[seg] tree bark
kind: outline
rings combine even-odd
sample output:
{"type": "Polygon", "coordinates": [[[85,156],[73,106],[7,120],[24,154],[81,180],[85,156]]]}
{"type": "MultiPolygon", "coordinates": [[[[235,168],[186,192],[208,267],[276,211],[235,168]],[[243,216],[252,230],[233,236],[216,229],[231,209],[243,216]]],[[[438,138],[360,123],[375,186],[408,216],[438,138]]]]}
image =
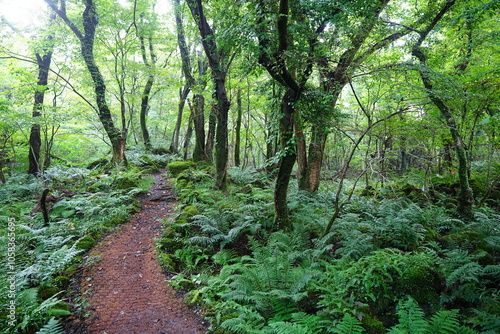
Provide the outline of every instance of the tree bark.
{"type": "Polygon", "coordinates": [[[237,114],[235,132],[235,142],[234,153],[235,167],[239,167],[241,163],[240,161],[241,139],[241,134],[242,112],[243,112],[242,108],[241,89],[237,89],[237,114]]]}
{"type": "Polygon", "coordinates": [[[297,158],[297,153],[295,141],[293,140],[294,128],[293,118],[295,110],[292,105],[300,98],[293,90],[288,89],[284,95],[281,104],[281,112],[282,116],[280,120],[281,146],[282,150],[279,154],[281,155],[274,193],[275,215],[275,226],[281,229],[291,229],[292,225],[287,204],[287,196],[289,183],[294,164],[297,158]]]}
{"type": "Polygon", "coordinates": [[[83,28],[83,32],[78,28],[74,22],[67,17],[66,10],[65,0],[60,0],[62,6],[58,7],[56,1],[52,0],[44,0],[52,9],[66,24],[80,41],[81,53],[93,83],[98,115],[100,121],[103,126],[110,141],[112,150],[112,160],[116,165],[126,163],[125,153],[126,137],[119,129],[115,127],[109,107],[106,100],[106,86],[102,75],[95,61],[93,50],[94,46],[95,34],[98,23],[98,15],[95,4],[93,0],[84,0],[85,9],[82,14],[83,28]]]}
{"type": "Polygon", "coordinates": [[[195,134],[195,145],[193,153],[193,161],[197,162],[200,161],[207,161],[207,157],[205,151],[205,140],[204,117],[204,107],[205,103],[204,98],[202,94],[195,94],[193,97],[193,111],[192,109],[193,117],[193,122],[195,134]]]}
{"type": "Polygon", "coordinates": [[[420,65],[417,69],[427,93],[428,97],[439,110],[450,132],[458,162],[459,191],[458,198],[458,205],[457,210],[460,215],[468,219],[472,218],[473,214],[472,210],[474,202],[473,194],[469,184],[469,171],[466,147],[460,134],[458,128],[456,121],[451,109],[442,98],[438,95],[434,89],[432,81],[431,71],[427,63],[427,58],[420,47],[428,35],[454,4],[456,0],[448,0],[426,28],[426,29],[420,32],[420,37],[412,49],[412,55],[419,59],[420,65]]]}
{"type": "Polygon", "coordinates": [[[141,46],[141,50],[143,61],[147,68],[150,73],[149,74],[141,98],[140,123],[141,131],[143,139],[144,144],[147,150],[150,150],[152,147],[150,136],[147,126],[147,115],[150,107],[149,103],[151,91],[153,86],[155,77],[154,74],[154,70],[156,59],[154,52],[153,44],[151,36],[148,38],[150,55],[150,61],[148,61],[145,43],[144,36],[140,35],[139,37],[141,46]]]}
{"type": "Polygon", "coordinates": [[[228,131],[227,127],[230,104],[227,94],[226,85],[227,64],[225,62],[225,54],[222,50],[218,49],[215,39],[215,35],[205,16],[201,0],[186,0],[195,21],[199,29],[202,39],[202,43],[210,67],[212,71],[212,78],[214,82],[215,90],[215,97],[217,109],[217,122],[215,138],[216,142],[215,147],[216,181],[215,186],[216,189],[225,189],[227,180],[228,144],[228,131]]]}
{"type": "MultiPolygon", "coordinates": [[[[34,123],[31,128],[29,140],[29,154],[28,159],[29,161],[28,174],[36,175],[41,172],[40,158],[41,140],[41,128],[38,119],[42,113],[45,95],[47,88],[49,71],[52,57],[52,50],[50,50],[46,49],[43,55],[36,53],[37,64],[38,68],[38,79],[34,98],[33,117],[34,123]]],[[[48,36],[47,41],[52,44],[52,36],[48,36]]]]}

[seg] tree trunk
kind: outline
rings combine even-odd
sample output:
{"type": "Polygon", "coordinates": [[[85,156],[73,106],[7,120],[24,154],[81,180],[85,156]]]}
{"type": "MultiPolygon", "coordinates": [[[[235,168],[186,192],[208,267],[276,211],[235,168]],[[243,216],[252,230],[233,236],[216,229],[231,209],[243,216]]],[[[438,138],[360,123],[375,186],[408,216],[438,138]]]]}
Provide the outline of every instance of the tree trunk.
{"type": "Polygon", "coordinates": [[[87,69],[91,76],[93,82],[99,120],[103,126],[110,141],[112,149],[112,162],[118,165],[124,163],[126,164],[125,153],[126,136],[114,125],[110,110],[106,100],[106,85],[101,73],[95,61],[93,51],[96,28],[98,24],[98,14],[93,0],[84,0],[85,8],[82,15],[83,33],[76,25],[76,24],[67,17],[65,3],[64,1],[59,9],[55,0],[45,0],[46,3],[59,15],[80,41],[81,47],[81,54],[86,65],[87,69]]]}
{"type": "Polygon", "coordinates": [[[216,132],[215,155],[216,177],[215,189],[225,189],[227,181],[228,146],[228,116],[230,105],[225,86],[225,75],[223,78],[219,77],[215,79],[217,102],[218,107],[216,132]]]}
{"type": "MultiPolygon", "coordinates": [[[[28,174],[36,175],[41,172],[40,158],[41,140],[41,128],[38,119],[42,113],[45,95],[47,88],[49,71],[52,57],[52,51],[45,50],[45,54],[41,56],[38,52],[36,56],[38,68],[38,79],[36,89],[34,96],[33,117],[34,123],[31,128],[29,140],[29,152],[28,159],[29,161],[28,174]]],[[[52,45],[52,36],[48,36],[47,39],[52,45]]]]}
{"type": "Polygon", "coordinates": [[[308,191],[313,192],[317,192],[319,188],[320,183],[321,167],[322,169],[324,150],[325,146],[327,137],[327,133],[320,128],[321,127],[313,128],[311,141],[309,146],[308,167],[307,173],[309,186],[308,191]]]}
{"type": "Polygon", "coordinates": [[[213,152],[215,140],[215,133],[217,121],[217,109],[213,104],[211,107],[211,111],[209,116],[208,125],[208,130],[205,148],[205,154],[209,162],[212,163],[213,161],[213,152]]]}
{"type": "Polygon", "coordinates": [[[429,98],[441,113],[445,121],[450,132],[458,162],[458,168],[459,184],[460,188],[458,196],[458,203],[457,212],[464,217],[468,219],[472,218],[473,214],[472,210],[474,201],[472,190],[469,184],[469,172],[466,149],[462,138],[460,134],[452,111],[441,97],[435,92],[431,79],[432,77],[430,69],[428,67],[426,55],[422,52],[421,45],[429,34],[440,20],[454,4],[455,0],[450,0],[444,4],[442,9],[436,15],[436,16],[426,29],[421,31],[419,39],[412,49],[412,55],[419,59],[420,65],[417,69],[429,98]]]}
{"type": "Polygon", "coordinates": [[[192,113],[194,113],[193,117],[193,121],[195,134],[195,145],[193,153],[193,161],[197,162],[200,161],[206,161],[207,157],[205,153],[205,140],[204,117],[204,98],[202,94],[195,94],[193,98],[193,108],[192,113]]]}
{"type": "Polygon", "coordinates": [[[288,210],[287,199],[287,195],[289,183],[294,164],[297,158],[296,145],[293,139],[293,117],[294,111],[293,104],[297,101],[298,97],[296,93],[288,88],[283,97],[281,104],[281,110],[282,116],[280,120],[280,127],[281,157],[274,192],[275,216],[275,224],[278,228],[285,229],[291,229],[292,225],[288,210]]]}
{"type": "Polygon", "coordinates": [[[177,118],[171,143],[170,150],[173,153],[178,153],[178,147],[180,132],[182,121],[183,112],[187,97],[191,89],[191,87],[187,83],[184,87],[179,90],[179,100],[177,118]]]}
{"type": "Polygon", "coordinates": [[[212,78],[214,82],[215,90],[215,98],[217,106],[217,115],[215,160],[216,170],[216,180],[215,189],[225,189],[227,178],[228,146],[228,131],[227,127],[228,121],[228,115],[230,104],[227,94],[225,83],[226,82],[227,64],[224,62],[226,57],[224,51],[218,48],[214,37],[214,33],[205,16],[201,0],[186,0],[193,17],[197,24],[202,38],[202,43],[210,67],[212,71],[212,78]]]}
{"type": "Polygon", "coordinates": [[[155,77],[153,71],[155,66],[156,58],[154,52],[152,39],[150,36],[148,40],[149,44],[150,56],[151,62],[148,61],[146,51],[145,41],[143,36],[139,36],[140,41],[141,45],[141,50],[143,61],[146,66],[150,72],[142,94],[141,100],[140,121],[140,126],[144,144],[147,150],[149,150],[152,148],[150,136],[147,126],[147,115],[150,107],[149,104],[150,96],[155,77]]]}
{"type": "Polygon", "coordinates": [[[241,135],[242,111],[241,89],[237,89],[237,114],[235,132],[235,141],[234,154],[235,166],[239,167],[241,163],[240,160],[241,135]]]}
{"type": "Polygon", "coordinates": [[[183,158],[185,160],[187,160],[188,154],[188,150],[189,146],[193,131],[193,126],[192,126],[194,115],[195,114],[191,111],[189,120],[188,121],[188,128],[186,132],[185,140],[183,146],[184,153],[183,158]]]}

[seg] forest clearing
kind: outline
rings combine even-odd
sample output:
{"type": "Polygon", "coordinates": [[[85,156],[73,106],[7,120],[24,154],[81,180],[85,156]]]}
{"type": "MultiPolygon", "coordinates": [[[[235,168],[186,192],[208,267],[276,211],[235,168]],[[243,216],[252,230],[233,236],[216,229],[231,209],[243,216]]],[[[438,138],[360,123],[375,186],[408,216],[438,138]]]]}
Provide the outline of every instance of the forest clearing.
{"type": "Polygon", "coordinates": [[[326,334],[500,334],[500,0],[359,0],[318,1],[308,0],[31,0],[22,5],[12,0],[0,0],[0,254],[0,332],[34,334],[213,333],[326,334]]]}

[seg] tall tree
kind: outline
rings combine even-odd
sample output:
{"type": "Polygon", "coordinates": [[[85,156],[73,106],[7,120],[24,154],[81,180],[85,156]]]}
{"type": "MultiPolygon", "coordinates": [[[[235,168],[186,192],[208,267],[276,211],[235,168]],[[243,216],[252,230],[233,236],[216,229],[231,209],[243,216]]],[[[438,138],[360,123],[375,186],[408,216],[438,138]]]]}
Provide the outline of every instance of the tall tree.
{"type": "Polygon", "coordinates": [[[126,163],[125,157],[126,135],[122,131],[115,126],[112,117],[111,111],[106,99],[106,87],[104,79],[95,60],[94,53],[94,46],[96,30],[99,20],[96,4],[93,0],[84,0],[84,9],[82,13],[82,28],[78,27],[77,23],[67,16],[66,5],[66,0],[60,0],[60,5],[54,0],[45,0],[52,10],[60,17],[76,36],[80,42],[80,50],[88,71],[92,79],[99,119],[106,132],[111,144],[112,150],[112,161],[116,164],[126,163]]]}
{"type": "MultiPolygon", "coordinates": [[[[42,168],[40,158],[41,142],[41,128],[38,120],[42,114],[44,104],[45,94],[47,89],[49,72],[53,54],[54,40],[52,34],[48,33],[43,40],[42,52],[35,52],[38,71],[38,79],[34,96],[33,115],[33,124],[31,127],[29,141],[29,150],[28,159],[29,163],[28,170],[28,174],[36,175],[41,172],[42,168]]],[[[50,15],[49,24],[56,19],[56,15],[50,15]]]]}
{"type": "Polygon", "coordinates": [[[217,46],[215,34],[206,17],[204,9],[201,0],[186,0],[195,21],[198,27],[202,40],[202,44],[212,73],[212,77],[214,84],[216,105],[217,109],[217,119],[215,153],[216,179],[215,189],[223,189],[226,187],[227,175],[228,151],[228,114],[230,106],[226,88],[226,80],[228,68],[227,56],[225,51],[217,46]]]}
{"type": "MultiPolygon", "coordinates": [[[[429,98],[432,102],[439,110],[450,132],[458,162],[458,173],[460,189],[458,196],[458,212],[465,217],[469,218],[473,217],[472,208],[474,201],[472,190],[469,184],[469,171],[466,146],[460,133],[456,118],[451,107],[439,93],[435,86],[434,77],[434,71],[429,67],[428,60],[422,45],[429,35],[436,27],[436,26],[450,10],[455,3],[455,0],[446,0],[442,6],[430,23],[422,30],[418,32],[419,37],[412,49],[412,55],[419,59],[419,64],[416,68],[420,76],[426,92],[429,98]]],[[[460,64],[461,70],[465,70],[467,63],[467,58],[464,63],[460,64]]]]}

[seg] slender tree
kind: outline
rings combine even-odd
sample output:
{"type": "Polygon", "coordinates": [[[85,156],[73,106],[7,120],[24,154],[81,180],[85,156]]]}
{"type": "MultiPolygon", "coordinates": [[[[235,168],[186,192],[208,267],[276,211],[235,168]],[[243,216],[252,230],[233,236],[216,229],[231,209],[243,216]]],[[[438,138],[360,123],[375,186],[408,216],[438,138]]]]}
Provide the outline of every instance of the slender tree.
{"type": "MultiPolygon", "coordinates": [[[[455,3],[455,0],[447,0],[431,21],[426,28],[418,32],[419,37],[412,49],[412,55],[419,59],[419,64],[416,68],[420,76],[426,92],[429,98],[432,102],[439,110],[450,132],[458,162],[458,173],[460,189],[458,196],[458,212],[465,217],[469,218],[473,217],[472,208],[474,201],[472,190],[469,184],[469,172],[466,146],[461,135],[452,109],[445,100],[439,94],[434,85],[433,73],[428,64],[427,57],[423,50],[422,45],[430,33],[434,30],[436,26],[449,11],[455,3]]],[[[462,68],[464,70],[467,63],[463,63],[462,68]]]]}
{"type": "Polygon", "coordinates": [[[83,27],[79,28],[75,21],[71,19],[67,16],[66,5],[66,0],[60,0],[60,6],[53,0],[44,0],[57,15],[58,15],[77,37],[80,42],[80,50],[88,71],[92,79],[99,119],[106,132],[111,144],[112,150],[112,161],[116,164],[126,163],[125,157],[126,135],[119,129],[114,124],[109,106],[106,99],[106,87],[104,79],[95,60],[94,53],[94,45],[96,29],[98,25],[99,18],[95,2],[92,0],[84,0],[84,10],[82,13],[82,23],[83,27]]]}
{"type": "Polygon", "coordinates": [[[216,179],[215,189],[223,189],[226,187],[227,175],[228,151],[228,114],[230,106],[226,88],[226,81],[228,66],[226,52],[217,46],[215,38],[215,34],[206,17],[201,0],[186,0],[195,21],[197,25],[202,39],[202,43],[212,74],[212,78],[214,83],[216,107],[217,107],[217,119],[215,153],[216,179]]]}

